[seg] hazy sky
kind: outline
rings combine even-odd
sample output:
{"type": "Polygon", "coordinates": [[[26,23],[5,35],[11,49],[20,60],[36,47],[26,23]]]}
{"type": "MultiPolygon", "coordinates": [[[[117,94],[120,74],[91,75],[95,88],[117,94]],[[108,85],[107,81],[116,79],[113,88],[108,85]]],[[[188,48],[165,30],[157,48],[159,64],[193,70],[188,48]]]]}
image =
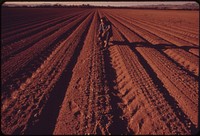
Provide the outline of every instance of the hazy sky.
{"type": "Polygon", "coordinates": [[[132,2],[128,1],[122,2],[96,2],[98,1],[90,2],[77,2],[79,1],[75,2],[71,1],[72,2],[6,2],[3,4],[8,4],[25,5],[34,5],[53,4],[60,3],[58,4],[69,5],[77,5],[88,4],[98,6],[109,6],[107,5],[114,6],[126,6],[143,5],[150,5],[165,4],[169,4],[176,5],[188,3],[195,3],[197,2],[185,1],[181,1],[165,2],[132,2]]]}

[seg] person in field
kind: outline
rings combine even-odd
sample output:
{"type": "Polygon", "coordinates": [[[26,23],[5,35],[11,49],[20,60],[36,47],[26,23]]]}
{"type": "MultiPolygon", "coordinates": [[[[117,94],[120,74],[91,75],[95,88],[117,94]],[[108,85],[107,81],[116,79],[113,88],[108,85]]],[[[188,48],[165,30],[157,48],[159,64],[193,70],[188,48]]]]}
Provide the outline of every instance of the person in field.
{"type": "Polygon", "coordinates": [[[104,48],[105,46],[105,48],[109,46],[108,45],[110,38],[112,35],[112,30],[111,23],[104,17],[103,16],[100,20],[100,23],[98,33],[98,38],[100,42],[101,46],[102,44],[104,48]]]}

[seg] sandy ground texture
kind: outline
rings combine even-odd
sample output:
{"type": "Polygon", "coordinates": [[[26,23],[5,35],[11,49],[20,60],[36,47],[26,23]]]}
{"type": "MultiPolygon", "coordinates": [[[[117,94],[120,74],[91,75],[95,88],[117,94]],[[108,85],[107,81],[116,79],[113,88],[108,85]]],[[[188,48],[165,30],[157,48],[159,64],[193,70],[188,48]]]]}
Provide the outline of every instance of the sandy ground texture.
{"type": "Polygon", "coordinates": [[[5,134],[49,134],[53,135],[74,134],[100,134],[104,135],[111,134],[159,134],[196,134],[199,130],[198,106],[199,102],[198,96],[199,82],[199,11],[171,10],[142,10],[120,9],[70,8],[66,9],[52,8],[12,8],[10,9],[2,9],[1,44],[1,131],[5,134]],[[111,37],[108,49],[103,49],[98,43],[97,35],[100,18],[105,16],[112,24],[113,36],[111,37]]]}

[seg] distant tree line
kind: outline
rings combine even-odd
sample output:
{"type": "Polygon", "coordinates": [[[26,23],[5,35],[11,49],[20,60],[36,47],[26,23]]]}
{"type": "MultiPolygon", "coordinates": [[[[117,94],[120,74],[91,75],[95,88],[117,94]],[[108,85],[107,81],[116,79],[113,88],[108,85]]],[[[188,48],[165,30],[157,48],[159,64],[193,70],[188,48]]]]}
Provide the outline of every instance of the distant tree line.
{"type": "Polygon", "coordinates": [[[2,5],[2,7],[17,7],[28,8],[32,7],[33,8],[53,8],[51,7],[58,8],[65,8],[72,7],[76,7],[83,8],[81,7],[86,8],[91,7],[95,7],[97,6],[93,6],[89,4],[75,5],[63,5],[59,4],[49,5],[12,5],[6,4],[8,5],[3,4],[5,5],[2,5]]]}
{"type": "Polygon", "coordinates": [[[107,8],[122,9],[126,8],[127,9],[151,9],[168,10],[168,9],[175,10],[199,10],[199,5],[192,4],[188,4],[180,6],[176,5],[172,6],[168,5],[156,5],[140,6],[133,6],[127,7],[125,6],[113,7],[109,5],[107,6],[96,6],[88,4],[76,5],[67,5],[55,4],[53,5],[31,5],[33,6],[29,5],[20,5],[22,6],[16,5],[18,6],[14,5],[2,5],[2,7],[15,7],[30,8],[30,7],[33,8],[107,8]]]}

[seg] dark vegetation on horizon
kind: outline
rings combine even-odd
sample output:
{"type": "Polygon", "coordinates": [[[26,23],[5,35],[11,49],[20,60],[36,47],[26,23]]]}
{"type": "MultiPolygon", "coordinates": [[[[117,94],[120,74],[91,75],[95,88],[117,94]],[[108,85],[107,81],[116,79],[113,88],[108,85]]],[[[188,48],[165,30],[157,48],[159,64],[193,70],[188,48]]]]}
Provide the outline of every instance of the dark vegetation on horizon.
{"type": "Polygon", "coordinates": [[[31,8],[116,8],[114,9],[118,8],[121,9],[119,8],[134,9],[173,9],[184,10],[182,9],[187,10],[199,10],[199,6],[198,3],[186,3],[188,4],[178,5],[164,5],[166,4],[155,5],[133,6],[121,6],[117,7],[111,6],[96,6],[88,4],[76,5],[63,5],[59,4],[49,5],[21,5],[7,4],[2,5],[2,7],[7,7],[11,8],[14,7],[31,8]]]}

